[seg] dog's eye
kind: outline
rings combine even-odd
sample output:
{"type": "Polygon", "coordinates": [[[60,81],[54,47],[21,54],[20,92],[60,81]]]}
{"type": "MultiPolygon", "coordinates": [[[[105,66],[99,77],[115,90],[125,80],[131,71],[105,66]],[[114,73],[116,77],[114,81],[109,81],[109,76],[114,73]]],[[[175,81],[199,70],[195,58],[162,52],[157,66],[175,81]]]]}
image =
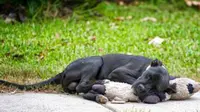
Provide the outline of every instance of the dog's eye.
{"type": "Polygon", "coordinates": [[[153,77],[150,73],[147,78],[150,80],[152,80],[153,77]]]}
{"type": "Polygon", "coordinates": [[[159,74],[150,74],[149,77],[150,80],[159,80],[159,74]]]}
{"type": "Polygon", "coordinates": [[[89,84],[89,81],[86,81],[85,84],[89,84]]]}

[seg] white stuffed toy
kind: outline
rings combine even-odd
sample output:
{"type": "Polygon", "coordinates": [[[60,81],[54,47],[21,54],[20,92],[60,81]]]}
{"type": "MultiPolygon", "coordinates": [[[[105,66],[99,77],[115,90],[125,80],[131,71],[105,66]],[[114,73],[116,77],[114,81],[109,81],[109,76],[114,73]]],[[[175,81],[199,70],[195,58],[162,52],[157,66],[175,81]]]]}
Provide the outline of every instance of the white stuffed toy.
{"type": "MultiPolygon", "coordinates": [[[[149,98],[149,102],[143,101],[141,101],[139,97],[134,94],[134,89],[132,89],[132,85],[126,83],[110,81],[111,80],[104,80],[103,83],[104,88],[105,88],[103,93],[105,94],[101,95],[98,95],[96,99],[97,102],[101,103],[105,103],[109,100],[112,102],[110,103],[115,103],[120,104],[118,103],[133,102],[141,102],[150,103],[154,103],[154,100],[158,101],[156,102],[160,101],[159,97],[158,97],[155,95],[151,95],[150,100],[149,98]]],[[[165,93],[164,95],[164,99],[160,100],[163,101],[169,100],[170,96],[169,94],[165,93]]],[[[97,89],[93,89],[94,91],[98,91],[97,89]]],[[[170,91],[172,91],[171,88],[170,91]]],[[[97,85],[93,85],[95,86],[97,85]]],[[[94,88],[96,87],[92,87],[94,88]]]]}
{"type": "MultiPolygon", "coordinates": [[[[105,102],[105,100],[110,100],[112,104],[113,103],[119,103],[132,102],[139,101],[139,99],[138,97],[134,95],[134,92],[131,85],[126,83],[116,82],[108,80],[104,80],[105,91],[104,98],[101,94],[100,96],[101,100],[105,102]],[[109,99],[106,99],[107,98],[109,99]]],[[[163,101],[172,100],[182,100],[190,98],[192,95],[200,90],[200,83],[197,82],[191,79],[187,78],[177,78],[173,80],[170,80],[170,86],[169,90],[166,91],[165,95],[165,99],[161,100],[163,101]]]]}
{"type": "Polygon", "coordinates": [[[192,95],[200,90],[200,83],[188,78],[177,78],[173,80],[170,80],[170,86],[172,87],[170,87],[173,91],[172,93],[168,93],[172,96],[171,97],[170,99],[175,100],[184,100],[190,98],[192,95]]]}
{"type": "Polygon", "coordinates": [[[118,82],[116,82],[108,80],[104,80],[105,92],[105,96],[113,103],[124,103],[130,101],[130,102],[139,101],[138,97],[133,94],[134,93],[131,85],[126,83],[118,82]]]}

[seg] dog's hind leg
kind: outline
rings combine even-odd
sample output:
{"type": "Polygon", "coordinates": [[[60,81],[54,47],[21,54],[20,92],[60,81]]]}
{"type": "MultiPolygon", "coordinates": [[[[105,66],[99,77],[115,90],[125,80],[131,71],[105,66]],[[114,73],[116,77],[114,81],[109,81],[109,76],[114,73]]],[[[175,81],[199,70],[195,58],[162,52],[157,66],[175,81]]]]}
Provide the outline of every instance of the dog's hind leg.
{"type": "Polygon", "coordinates": [[[89,58],[85,58],[77,60],[73,62],[67,67],[63,73],[63,75],[62,86],[65,92],[66,92],[70,91],[68,87],[70,83],[74,82],[78,82],[78,85],[76,87],[76,92],[81,93],[81,92],[86,93],[90,90],[96,79],[96,77],[98,74],[102,65],[102,59],[99,57],[87,57],[89,58]]]}
{"type": "Polygon", "coordinates": [[[78,84],[78,82],[71,82],[68,86],[67,88],[69,93],[72,94],[76,93],[76,88],[78,84]]]}
{"type": "Polygon", "coordinates": [[[74,93],[74,88],[77,88],[75,87],[79,84],[75,82],[79,82],[81,78],[80,72],[78,71],[67,71],[67,73],[65,73],[61,84],[62,84],[62,88],[63,88],[65,92],[70,93],[74,93]]]}
{"type": "Polygon", "coordinates": [[[101,68],[102,62],[102,60],[98,59],[97,59],[93,62],[88,62],[81,71],[81,79],[77,87],[76,86],[76,90],[79,94],[81,92],[86,93],[90,90],[91,90],[92,87],[95,83],[98,75],[101,68]]]}

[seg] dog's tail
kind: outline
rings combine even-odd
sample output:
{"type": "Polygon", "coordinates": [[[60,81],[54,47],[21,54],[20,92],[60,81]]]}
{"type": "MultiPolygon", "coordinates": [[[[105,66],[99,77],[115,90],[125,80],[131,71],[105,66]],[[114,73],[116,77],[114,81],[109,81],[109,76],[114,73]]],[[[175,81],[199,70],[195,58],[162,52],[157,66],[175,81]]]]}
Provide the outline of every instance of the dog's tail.
{"type": "Polygon", "coordinates": [[[0,84],[2,84],[6,86],[12,86],[17,88],[21,90],[29,90],[41,87],[46,85],[53,84],[57,84],[55,85],[61,84],[62,74],[63,73],[60,73],[55,76],[49,79],[38,83],[27,85],[23,85],[15,83],[9,82],[4,80],[0,80],[0,84]]]}

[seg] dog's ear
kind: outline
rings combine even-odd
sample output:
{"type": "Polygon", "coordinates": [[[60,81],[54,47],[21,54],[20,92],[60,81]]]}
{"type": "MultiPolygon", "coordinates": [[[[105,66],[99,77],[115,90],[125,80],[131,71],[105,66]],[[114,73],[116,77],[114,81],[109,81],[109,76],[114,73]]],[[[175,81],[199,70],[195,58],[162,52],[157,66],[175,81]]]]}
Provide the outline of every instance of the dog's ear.
{"type": "Polygon", "coordinates": [[[177,92],[176,89],[176,83],[172,83],[174,84],[170,84],[169,87],[164,91],[167,92],[168,94],[172,94],[177,92]]]}
{"type": "Polygon", "coordinates": [[[162,62],[157,59],[153,60],[151,63],[151,67],[162,66],[163,65],[162,62]]]}

